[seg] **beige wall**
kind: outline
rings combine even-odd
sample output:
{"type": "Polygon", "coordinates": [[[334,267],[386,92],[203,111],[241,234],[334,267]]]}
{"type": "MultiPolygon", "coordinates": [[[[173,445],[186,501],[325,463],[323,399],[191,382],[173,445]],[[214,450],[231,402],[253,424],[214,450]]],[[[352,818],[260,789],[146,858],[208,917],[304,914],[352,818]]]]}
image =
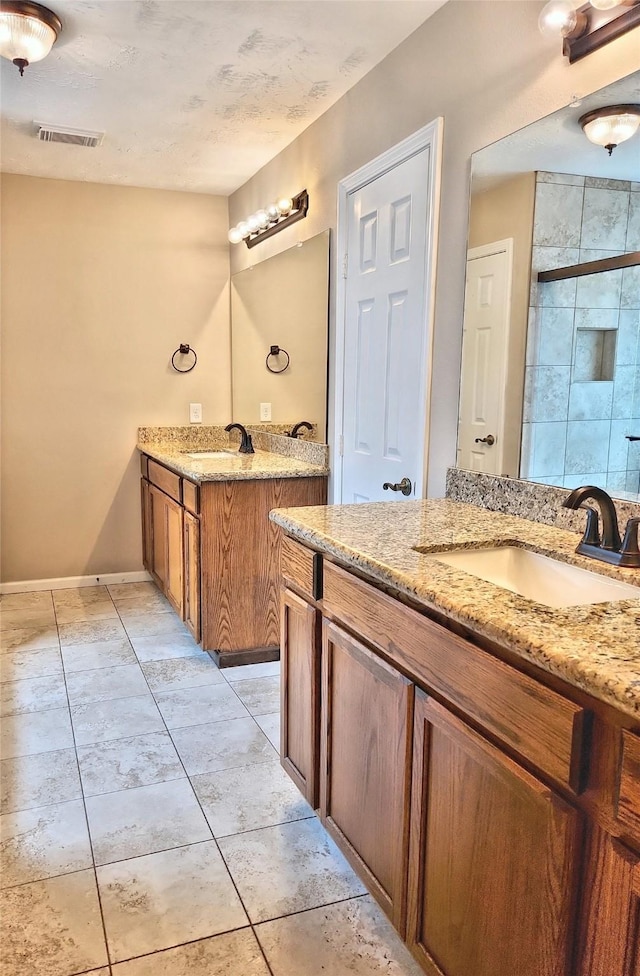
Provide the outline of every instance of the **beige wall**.
{"type": "MultiPolygon", "coordinates": [[[[310,209],[307,218],[249,252],[239,245],[232,249],[232,271],[237,271],[324,229],[336,227],[336,188],[338,181],[439,115],[444,117],[444,145],[437,277],[428,490],[431,495],[443,493],[446,467],[455,461],[457,411],[467,229],[470,153],[569,103],[574,94],[594,91],[638,68],[637,30],[571,66],[561,54],[561,42],[545,40],[536,27],[543,0],[451,0],[277,157],[229,199],[232,224],[281,193],[294,194],[306,186],[310,194],[310,209]]],[[[333,252],[332,279],[335,285],[338,256],[333,252]]]]}
{"type": "Polygon", "coordinates": [[[513,239],[512,285],[507,362],[507,378],[504,405],[505,415],[508,419],[503,446],[503,473],[516,478],[520,469],[519,465],[526,344],[530,290],[531,264],[536,173],[532,172],[513,177],[486,191],[472,196],[470,205],[468,245],[472,248],[509,238],[513,239]]]}
{"type": "Polygon", "coordinates": [[[2,185],[2,580],[9,581],[141,570],[138,461],[135,449],[137,425],[188,423],[188,402],[202,402],[205,423],[227,422],[230,415],[230,391],[227,199],[211,196],[4,175],[2,185]],[[181,376],[169,367],[170,357],[181,341],[190,343],[199,355],[195,371],[181,376]]]}

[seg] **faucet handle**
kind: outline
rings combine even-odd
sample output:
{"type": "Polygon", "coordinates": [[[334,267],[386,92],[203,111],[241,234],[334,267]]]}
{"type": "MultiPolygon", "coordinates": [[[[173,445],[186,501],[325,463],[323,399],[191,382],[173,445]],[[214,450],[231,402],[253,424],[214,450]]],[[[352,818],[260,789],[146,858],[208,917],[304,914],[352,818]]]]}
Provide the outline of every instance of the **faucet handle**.
{"type": "Polygon", "coordinates": [[[625,566],[629,566],[640,567],[640,550],[638,536],[640,521],[640,517],[633,517],[628,520],[620,552],[621,556],[620,565],[625,566]]]}
{"type": "Polygon", "coordinates": [[[582,543],[595,546],[601,546],[601,540],[599,526],[599,515],[598,510],[583,502],[579,507],[587,512],[587,520],[584,534],[582,539],[582,543]]]}

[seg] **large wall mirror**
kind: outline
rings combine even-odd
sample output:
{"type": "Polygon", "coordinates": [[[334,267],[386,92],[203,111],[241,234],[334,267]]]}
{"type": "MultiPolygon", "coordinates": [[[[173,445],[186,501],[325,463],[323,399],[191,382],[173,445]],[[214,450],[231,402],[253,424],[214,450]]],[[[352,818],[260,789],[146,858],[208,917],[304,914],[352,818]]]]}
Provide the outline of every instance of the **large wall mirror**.
{"type": "Polygon", "coordinates": [[[640,102],[640,76],[640,71],[473,154],[457,460],[460,467],[571,488],[593,483],[622,498],[640,499],[640,253],[640,134],[615,148],[612,154],[588,141],[578,121],[584,113],[599,107],[640,102]],[[608,270],[585,274],[584,264],[603,261],[608,270]],[[554,272],[558,280],[539,280],[539,272],[554,272]]]}
{"type": "Polygon", "coordinates": [[[272,423],[291,425],[303,419],[315,425],[315,437],[324,443],[327,432],[328,314],[329,260],[329,231],[326,231],[231,277],[232,405],[233,420],[250,426],[268,418],[272,423]],[[260,417],[260,406],[270,403],[271,418],[260,417]],[[269,357],[271,346],[276,346],[283,351],[269,357]]]}

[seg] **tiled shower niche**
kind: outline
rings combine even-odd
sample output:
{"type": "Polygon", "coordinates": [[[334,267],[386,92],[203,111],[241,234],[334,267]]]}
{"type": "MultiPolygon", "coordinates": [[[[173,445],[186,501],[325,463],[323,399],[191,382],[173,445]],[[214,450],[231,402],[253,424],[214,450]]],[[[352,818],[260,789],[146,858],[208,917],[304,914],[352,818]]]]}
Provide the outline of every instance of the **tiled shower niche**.
{"type": "Polygon", "coordinates": [[[640,442],[629,442],[627,435],[640,436],[640,266],[539,284],[538,272],[640,250],[640,183],[537,172],[532,255],[531,296],[528,332],[520,477],[570,488],[592,482],[615,492],[640,493],[640,442]]]}

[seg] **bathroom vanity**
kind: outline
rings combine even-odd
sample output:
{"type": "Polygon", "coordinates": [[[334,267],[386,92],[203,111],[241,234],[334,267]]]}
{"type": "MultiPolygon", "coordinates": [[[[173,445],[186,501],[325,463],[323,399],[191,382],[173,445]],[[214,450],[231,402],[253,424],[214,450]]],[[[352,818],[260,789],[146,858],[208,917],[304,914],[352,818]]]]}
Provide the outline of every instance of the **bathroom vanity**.
{"type": "Polygon", "coordinates": [[[177,435],[172,442],[140,442],[143,564],[198,642],[223,666],[277,659],[279,651],[279,533],[267,515],[272,508],[323,504],[326,499],[327,469],[323,465],[266,451],[241,456],[235,447],[228,449],[228,438],[222,434],[218,450],[200,452],[177,435]]]}
{"type": "Polygon", "coordinates": [[[640,976],[640,594],[611,602],[550,608],[439,561],[438,554],[453,549],[499,548],[507,543],[640,587],[640,571],[617,571],[574,554],[578,537],[571,532],[447,500],[278,511],[270,516],[283,529],[281,639],[283,667],[281,761],[429,976],[640,976]]]}

